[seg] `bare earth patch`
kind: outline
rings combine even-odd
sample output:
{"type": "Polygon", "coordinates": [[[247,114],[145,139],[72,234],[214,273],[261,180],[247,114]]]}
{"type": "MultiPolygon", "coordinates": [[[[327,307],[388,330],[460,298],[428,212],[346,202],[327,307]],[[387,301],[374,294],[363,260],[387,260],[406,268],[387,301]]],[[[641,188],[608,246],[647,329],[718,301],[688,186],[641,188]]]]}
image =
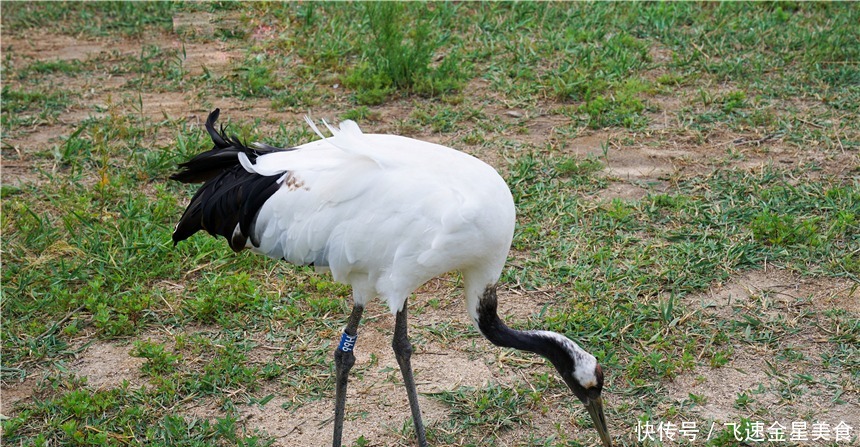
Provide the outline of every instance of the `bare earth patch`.
{"type": "Polygon", "coordinates": [[[63,35],[41,33],[37,36],[29,36],[25,38],[4,37],[4,50],[16,58],[43,60],[82,60],[102,52],[108,52],[112,49],[108,42],[100,40],[90,40],[63,35]]]}
{"type": "Polygon", "coordinates": [[[39,127],[25,136],[18,136],[3,138],[3,147],[0,153],[0,176],[4,185],[11,185],[18,186],[29,183],[36,184],[44,180],[38,169],[50,171],[53,167],[49,161],[42,161],[38,163],[34,163],[31,157],[33,153],[46,150],[61,142],[62,137],[73,131],[69,126],[59,125],[48,125],[39,127]]]}
{"type": "Polygon", "coordinates": [[[36,390],[38,379],[35,377],[30,377],[23,380],[11,379],[0,382],[0,410],[0,415],[9,416],[18,403],[24,404],[33,399],[36,390]]]}
{"type": "MultiPolygon", "coordinates": [[[[162,119],[166,117],[168,119],[187,118],[191,116],[195,116],[189,104],[182,95],[174,93],[146,93],[140,95],[139,99],[142,104],[142,111],[145,116],[154,119],[162,119]]],[[[139,98],[130,97],[131,102],[139,98]]]]}
{"type": "Polygon", "coordinates": [[[132,348],[128,344],[123,345],[106,342],[96,342],[91,345],[76,359],[70,363],[69,367],[78,377],[87,377],[87,385],[95,389],[108,389],[120,387],[126,380],[134,387],[140,386],[143,382],[139,370],[145,359],[131,356],[129,352],[132,348]]]}
{"type": "Polygon", "coordinates": [[[752,307],[762,308],[767,313],[773,314],[781,308],[810,306],[817,311],[824,311],[830,309],[841,309],[853,313],[860,313],[860,292],[851,280],[830,278],[823,279],[800,277],[783,270],[771,268],[767,270],[757,270],[746,272],[722,284],[714,286],[709,291],[684,299],[694,308],[698,308],[722,318],[730,318],[736,315],[737,310],[752,307]]]}
{"type": "Polygon", "coordinates": [[[239,56],[222,48],[213,49],[211,44],[184,44],[185,59],[183,61],[183,67],[188,70],[190,75],[195,76],[202,74],[206,71],[218,75],[223,75],[228,73],[232,61],[239,56]]]}
{"type": "MultiPolygon", "coordinates": [[[[140,368],[145,359],[133,357],[129,354],[131,346],[127,344],[119,344],[108,342],[96,341],[87,347],[73,360],[67,366],[68,370],[75,376],[86,379],[87,386],[93,389],[113,389],[122,386],[124,382],[128,382],[132,388],[140,387],[145,381],[140,372],[140,368]]],[[[39,375],[31,373],[25,380],[4,380],[0,385],[0,393],[2,397],[0,401],[0,414],[7,416],[14,413],[18,404],[29,403],[34,397],[39,385],[40,379],[39,375]]]]}
{"type": "Polygon", "coordinates": [[[739,423],[742,418],[763,422],[768,426],[775,422],[788,426],[793,422],[810,418],[828,423],[832,428],[843,421],[853,427],[860,425],[860,404],[852,396],[857,392],[849,378],[842,376],[839,368],[826,366],[823,355],[829,350],[827,327],[819,313],[834,309],[841,309],[856,315],[860,309],[860,293],[852,281],[845,279],[799,277],[787,271],[772,268],[744,273],[699,295],[687,297],[684,301],[692,309],[696,309],[721,321],[742,320],[744,315],[751,315],[767,323],[778,323],[777,328],[786,328],[787,332],[779,337],[776,345],[755,344],[738,347],[728,364],[717,367],[700,365],[667,384],[668,396],[673,404],[692,403],[691,412],[701,418],[716,422],[720,430],[724,423],[739,423]],[[798,352],[795,356],[784,356],[787,351],[798,352]]]}

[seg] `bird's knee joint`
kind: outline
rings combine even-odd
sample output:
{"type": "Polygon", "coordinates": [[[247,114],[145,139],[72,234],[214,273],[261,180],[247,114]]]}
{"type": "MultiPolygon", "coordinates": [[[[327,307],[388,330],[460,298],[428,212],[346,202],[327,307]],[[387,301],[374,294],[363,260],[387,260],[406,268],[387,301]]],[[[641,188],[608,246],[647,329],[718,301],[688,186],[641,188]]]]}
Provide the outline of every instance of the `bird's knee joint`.
{"type": "Polygon", "coordinates": [[[392,348],[397,356],[409,358],[413,352],[412,346],[408,339],[396,339],[392,341],[392,348]]]}

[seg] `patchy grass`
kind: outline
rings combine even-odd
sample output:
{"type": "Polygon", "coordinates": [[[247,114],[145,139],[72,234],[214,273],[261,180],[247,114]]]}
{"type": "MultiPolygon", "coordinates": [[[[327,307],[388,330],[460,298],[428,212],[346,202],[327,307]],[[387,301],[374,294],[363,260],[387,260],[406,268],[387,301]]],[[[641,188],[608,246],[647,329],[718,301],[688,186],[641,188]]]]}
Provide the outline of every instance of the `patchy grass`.
{"type": "MultiPolygon", "coordinates": [[[[309,270],[230,250],[223,242],[200,235],[174,248],[169,234],[193,188],[165,181],[178,163],[210,146],[200,124],[210,108],[221,107],[230,130],[244,140],[287,146],[313,139],[300,115],[358,120],[366,131],[404,134],[457,147],[493,163],[512,188],[519,214],[513,248],[503,278],[503,311],[513,327],[563,331],[597,355],[607,374],[606,402],[610,431],[620,445],[659,444],[636,436],[643,422],[696,423],[705,446],[737,445],[736,433],[763,423],[845,423],[860,431],[858,341],[860,253],[860,131],[857,106],[860,102],[860,10],[851,4],[531,3],[427,4],[232,3],[9,3],[3,5],[2,284],[3,443],[26,445],[317,445],[329,442],[332,381],[330,350],[348,312],[349,289],[309,270]],[[90,359],[101,345],[114,347],[112,356],[90,359]]],[[[592,445],[589,418],[543,362],[529,355],[493,348],[476,333],[463,312],[455,275],[428,283],[412,300],[416,374],[431,441],[447,445],[592,445]]],[[[383,308],[367,312],[345,433],[351,445],[411,445],[412,431],[390,346],[391,322],[383,308]]]]}
{"type": "Polygon", "coordinates": [[[142,5],[136,5],[118,1],[99,2],[95,3],[64,1],[43,5],[20,5],[5,9],[4,23],[18,31],[33,31],[51,26],[58,33],[73,35],[82,34],[93,36],[107,36],[115,34],[128,35],[141,35],[146,29],[157,28],[167,31],[172,28],[174,4],[169,2],[158,2],[142,5]]]}

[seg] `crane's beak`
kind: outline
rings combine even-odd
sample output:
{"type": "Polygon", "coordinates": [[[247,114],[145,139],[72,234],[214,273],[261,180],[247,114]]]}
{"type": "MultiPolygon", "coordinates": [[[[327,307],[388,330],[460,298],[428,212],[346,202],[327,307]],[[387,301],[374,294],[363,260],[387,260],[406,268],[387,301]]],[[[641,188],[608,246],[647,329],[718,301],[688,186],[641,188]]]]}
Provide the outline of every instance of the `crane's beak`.
{"type": "Polygon", "coordinates": [[[585,406],[593,421],[594,427],[598,431],[604,447],[611,447],[612,445],[610,437],[608,433],[601,397],[597,397],[588,401],[585,406]]]}

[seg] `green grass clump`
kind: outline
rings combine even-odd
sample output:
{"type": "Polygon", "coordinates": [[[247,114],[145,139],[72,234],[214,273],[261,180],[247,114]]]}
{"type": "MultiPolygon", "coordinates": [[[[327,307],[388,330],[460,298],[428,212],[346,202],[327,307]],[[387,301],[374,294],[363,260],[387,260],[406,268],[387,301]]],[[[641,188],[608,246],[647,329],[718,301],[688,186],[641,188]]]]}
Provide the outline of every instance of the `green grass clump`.
{"type": "Polygon", "coordinates": [[[43,398],[38,406],[3,421],[3,441],[37,446],[59,445],[74,445],[103,446],[132,443],[136,439],[146,439],[149,445],[163,445],[216,446],[239,445],[250,446],[271,445],[273,440],[260,433],[245,433],[233,415],[201,420],[182,417],[167,413],[164,409],[178,402],[175,395],[150,389],[132,390],[127,383],[108,390],[97,390],[87,389],[84,384],[76,380],[56,377],[46,391],[47,396],[43,398]]]}
{"type": "Polygon", "coordinates": [[[60,89],[46,92],[42,91],[12,89],[8,84],[3,86],[2,93],[3,106],[2,111],[2,126],[7,129],[49,122],[53,122],[71,102],[70,93],[60,89]]]}
{"type": "Polygon", "coordinates": [[[497,430],[512,426],[527,418],[527,404],[525,395],[511,389],[494,386],[484,389],[474,389],[462,387],[452,391],[443,391],[432,396],[448,405],[452,408],[451,421],[454,426],[476,427],[485,430],[497,430]]]}
{"type": "Polygon", "coordinates": [[[437,67],[430,66],[445,39],[432,31],[434,27],[427,18],[416,19],[417,26],[409,26],[406,18],[407,14],[418,14],[422,13],[409,5],[383,2],[364,4],[368,30],[373,39],[364,43],[362,51],[362,62],[344,77],[344,85],[356,90],[356,100],[359,104],[372,105],[381,104],[393,91],[402,90],[426,96],[433,96],[459,90],[464,82],[466,68],[457,53],[447,55],[437,67]],[[404,32],[411,29],[410,33],[404,32]]]}
{"type": "Polygon", "coordinates": [[[162,344],[155,343],[151,341],[140,341],[134,343],[134,348],[130,355],[147,359],[147,362],[141,367],[141,371],[145,374],[154,375],[168,374],[174,371],[177,363],[182,357],[167,352],[162,344]]]}
{"type": "Polygon", "coordinates": [[[643,101],[628,89],[616,91],[612,96],[600,95],[588,100],[576,110],[588,116],[587,125],[591,128],[618,127],[636,128],[644,126],[645,121],[641,115],[646,107],[643,101]]]}
{"type": "Polygon", "coordinates": [[[75,75],[83,70],[82,63],[74,60],[70,61],[63,60],[36,61],[26,67],[19,72],[19,79],[25,79],[33,74],[40,75],[56,74],[75,75]]]}
{"type": "Polygon", "coordinates": [[[282,90],[286,87],[275,74],[275,65],[264,56],[259,55],[248,59],[239,66],[236,71],[236,75],[230,83],[233,93],[242,98],[254,98],[271,97],[275,91],[282,90]]]}
{"type": "Polygon", "coordinates": [[[763,211],[754,217],[750,225],[754,237],[758,240],[764,241],[777,246],[790,246],[796,244],[810,246],[815,246],[820,243],[819,236],[819,229],[814,220],[808,220],[801,222],[796,222],[795,218],[789,215],[780,215],[773,212],[763,211]]]}

